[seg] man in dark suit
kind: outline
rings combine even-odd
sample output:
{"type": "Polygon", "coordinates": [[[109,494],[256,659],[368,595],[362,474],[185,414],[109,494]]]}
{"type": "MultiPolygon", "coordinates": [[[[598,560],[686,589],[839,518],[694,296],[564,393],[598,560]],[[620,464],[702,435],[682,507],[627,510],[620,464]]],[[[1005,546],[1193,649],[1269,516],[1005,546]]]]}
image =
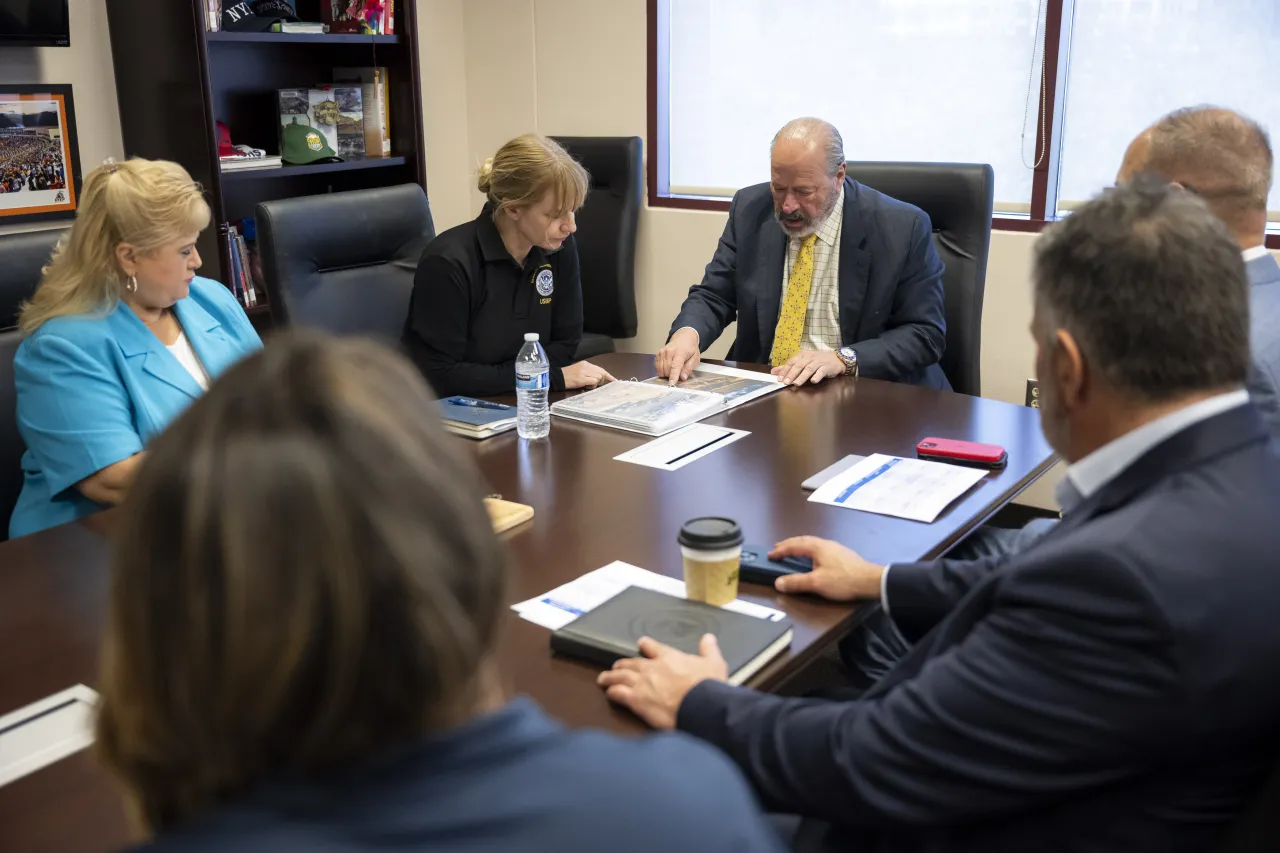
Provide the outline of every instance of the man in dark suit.
{"type": "Polygon", "coordinates": [[[943,265],[932,244],[930,219],[922,210],[889,197],[846,177],[842,137],[832,125],[816,118],[800,118],[789,123],[776,134],[771,149],[771,182],[739,190],[733,199],[728,222],[701,284],[692,288],[655,363],[658,374],[676,382],[688,377],[705,351],[736,318],[739,327],[729,358],[774,365],[773,373],[789,384],[815,383],[834,376],[858,375],[944,389],[950,388],[939,364],[946,340],[942,282],[943,265]]]}
{"type": "Polygon", "coordinates": [[[678,727],[716,744],[742,767],[767,807],[808,817],[802,835],[821,827],[825,844],[867,851],[1121,851],[1203,851],[1246,802],[1280,755],[1280,571],[1280,460],[1244,387],[1249,371],[1249,296],[1244,260],[1223,225],[1198,198],[1158,181],[1142,179],[1097,198],[1045,233],[1036,247],[1034,320],[1043,430],[1070,467],[1062,488],[1063,522],[1024,551],[992,563],[950,561],[877,567],[835,543],[805,537],[783,542],[775,555],[811,555],[815,570],[778,581],[780,591],[815,593],[832,600],[880,599],[914,648],[860,700],[834,701],[774,697],[722,684],[726,667],[709,636],[700,655],[686,655],[644,640],[645,658],[621,661],[599,678],[611,697],[657,727],[678,727]]]}

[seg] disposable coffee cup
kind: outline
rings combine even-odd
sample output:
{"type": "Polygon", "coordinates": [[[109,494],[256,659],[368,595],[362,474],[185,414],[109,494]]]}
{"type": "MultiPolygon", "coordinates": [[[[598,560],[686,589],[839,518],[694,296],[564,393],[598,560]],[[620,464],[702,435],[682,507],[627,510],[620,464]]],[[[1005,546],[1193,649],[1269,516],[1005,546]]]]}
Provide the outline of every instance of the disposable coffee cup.
{"type": "Polygon", "coordinates": [[[680,530],[678,542],[681,547],[687,598],[719,606],[737,599],[740,561],[743,535],[738,523],[731,519],[718,517],[703,517],[687,521],[680,530]]]}

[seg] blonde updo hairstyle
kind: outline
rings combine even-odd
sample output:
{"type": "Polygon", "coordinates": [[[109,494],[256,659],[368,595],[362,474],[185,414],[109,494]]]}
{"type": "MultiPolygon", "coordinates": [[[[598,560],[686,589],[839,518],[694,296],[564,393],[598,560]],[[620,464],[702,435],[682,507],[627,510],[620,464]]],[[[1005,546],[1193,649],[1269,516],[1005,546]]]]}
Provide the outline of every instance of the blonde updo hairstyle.
{"type": "Polygon", "coordinates": [[[494,219],[505,210],[537,204],[549,193],[553,194],[558,214],[563,215],[581,208],[591,181],[588,172],[555,141],[537,134],[524,134],[504,144],[493,157],[486,160],[479,172],[477,185],[492,207],[494,219]]]}
{"type": "Polygon", "coordinates": [[[122,243],[129,243],[146,255],[184,236],[203,231],[210,223],[211,213],[200,185],[177,163],[136,158],[120,163],[108,163],[95,169],[85,180],[75,221],[69,235],[60,241],[33,297],[22,306],[19,325],[24,335],[34,333],[42,324],[55,317],[110,311],[125,291],[127,279],[117,260],[116,249],[122,243]]]}

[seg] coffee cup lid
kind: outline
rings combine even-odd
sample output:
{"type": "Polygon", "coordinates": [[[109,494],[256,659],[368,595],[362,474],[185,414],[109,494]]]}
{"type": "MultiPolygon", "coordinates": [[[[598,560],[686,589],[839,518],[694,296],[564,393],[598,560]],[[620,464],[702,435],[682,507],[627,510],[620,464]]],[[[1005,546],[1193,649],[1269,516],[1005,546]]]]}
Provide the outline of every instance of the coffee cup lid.
{"type": "Polygon", "coordinates": [[[681,527],[677,542],[682,546],[696,549],[709,550],[728,548],[743,544],[744,538],[740,526],[732,519],[720,517],[703,517],[689,520],[681,527]]]}

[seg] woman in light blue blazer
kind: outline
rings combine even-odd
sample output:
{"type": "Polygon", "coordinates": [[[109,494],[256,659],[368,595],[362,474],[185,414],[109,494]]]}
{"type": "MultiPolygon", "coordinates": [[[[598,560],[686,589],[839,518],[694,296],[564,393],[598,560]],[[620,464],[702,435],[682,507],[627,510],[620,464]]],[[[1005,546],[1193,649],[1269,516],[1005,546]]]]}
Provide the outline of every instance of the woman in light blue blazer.
{"type": "Polygon", "coordinates": [[[22,460],[24,485],[9,525],[12,538],[85,516],[123,500],[149,442],[231,365],[262,344],[231,292],[220,283],[194,275],[202,263],[194,243],[212,218],[200,186],[176,163],[137,159],[101,166],[86,179],[74,227],[54,255],[33,298],[23,307],[19,324],[26,337],[14,358],[18,428],[27,448],[22,460]]]}

